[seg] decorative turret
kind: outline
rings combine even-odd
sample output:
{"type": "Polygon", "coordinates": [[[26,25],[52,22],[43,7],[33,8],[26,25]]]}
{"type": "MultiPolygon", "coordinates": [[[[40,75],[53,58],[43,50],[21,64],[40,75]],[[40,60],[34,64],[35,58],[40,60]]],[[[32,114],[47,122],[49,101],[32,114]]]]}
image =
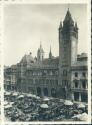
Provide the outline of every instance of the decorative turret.
{"type": "Polygon", "coordinates": [[[50,47],[49,58],[50,60],[52,57],[51,46],[50,47]]]}
{"type": "Polygon", "coordinates": [[[62,29],[62,21],[60,21],[59,29],[62,29]]]}
{"type": "Polygon", "coordinates": [[[76,23],[75,21],[75,30],[78,31],[77,21],[76,23]]]}
{"type": "Polygon", "coordinates": [[[26,64],[30,64],[35,62],[34,58],[32,57],[32,53],[30,52],[31,53],[27,55],[25,54],[20,63],[26,64]]]}
{"type": "Polygon", "coordinates": [[[38,62],[43,61],[44,57],[44,52],[41,44],[40,42],[40,47],[37,52],[37,60],[38,62]]]}

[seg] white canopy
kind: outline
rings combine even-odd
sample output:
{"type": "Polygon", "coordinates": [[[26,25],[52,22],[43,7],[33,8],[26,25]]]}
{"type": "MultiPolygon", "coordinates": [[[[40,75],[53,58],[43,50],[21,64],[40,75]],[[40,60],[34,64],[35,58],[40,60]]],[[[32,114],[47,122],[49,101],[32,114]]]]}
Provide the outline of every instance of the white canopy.
{"type": "Polygon", "coordinates": [[[36,95],[32,95],[32,97],[36,98],[37,96],[36,95]]]}
{"type": "Polygon", "coordinates": [[[35,98],[40,99],[40,97],[38,96],[35,98]]]}
{"type": "Polygon", "coordinates": [[[50,99],[46,97],[42,100],[45,101],[49,101],[50,99]]]}
{"type": "Polygon", "coordinates": [[[75,115],[71,118],[78,118],[82,115],[80,114],[76,115],[75,115]]]}
{"type": "Polygon", "coordinates": [[[64,99],[60,99],[60,102],[64,102],[64,99]]]}
{"type": "Polygon", "coordinates": [[[6,101],[4,101],[4,105],[8,105],[8,102],[6,101]]]}
{"type": "Polygon", "coordinates": [[[78,108],[85,108],[85,105],[82,103],[78,105],[78,108]]]}
{"type": "Polygon", "coordinates": [[[65,100],[64,104],[68,106],[70,106],[74,104],[69,100],[65,100]]]}
{"type": "Polygon", "coordinates": [[[7,106],[6,104],[5,109],[11,108],[13,106],[10,104],[8,105],[7,106]]]}
{"type": "Polygon", "coordinates": [[[83,113],[83,115],[82,113],[79,119],[82,121],[87,121],[88,117],[88,114],[87,113],[83,113]]]}
{"type": "Polygon", "coordinates": [[[24,98],[24,95],[21,95],[17,97],[19,98],[17,99],[24,98]]]}
{"type": "Polygon", "coordinates": [[[79,114],[72,117],[73,118],[77,118],[82,121],[86,121],[88,118],[88,114],[86,113],[81,113],[83,114],[79,114]]]}
{"type": "Polygon", "coordinates": [[[18,96],[18,94],[19,93],[15,92],[14,91],[13,96],[18,96]]]}
{"type": "Polygon", "coordinates": [[[5,95],[10,95],[12,93],[10,92],[5,92],[5,95]]]}
{"type": "Polygon", "coordinates": [[[30,93],[31,94],[27,94],[27,97],[37,98],[37,96],[30,93]]]}
{"type": "Polygon", "coordinates": [[[48,108],[48,105],[46,104],[41,104],[40,107],[43,108],[48,108]]]}
{"type": "Polygon", "coordinates": [[[27,94],[27,97],[33,97],[32,94],[27,94]]]}
{"type": "Polygon", "coordinates": [[[10,105],[13,105],[14,103],[15,102],[10,102],[10,105]]]}

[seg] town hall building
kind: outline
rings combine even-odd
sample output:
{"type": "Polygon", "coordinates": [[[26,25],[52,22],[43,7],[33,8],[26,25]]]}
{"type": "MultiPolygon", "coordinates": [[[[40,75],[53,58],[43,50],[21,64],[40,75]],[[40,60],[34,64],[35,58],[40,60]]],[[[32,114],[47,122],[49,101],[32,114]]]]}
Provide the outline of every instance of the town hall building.
{"type": "Polygon", "coordinates": [[[78,55],[78,27],[76,22],[74,22],[70,12],[68,8],[64,21],[60,23],[58,31],[59,37],[59,55],[58,57],[54,57],[51,50],[50,46],[50,51],[48,57],[49,58],[45,58],[44,51],[41,44],[37,51],[37,57],[33,58],[31,51],[29,55],[24,55],[20,62],[15,65],[13,65],[10,67],[5,67],[4,74],[5,79],[4,80],[5,89],[9,91],[17,91],[27,93],[31,93],[37,95],[41,97],[46,96],[58,98],[69,99],[76,101],[80,101],[87,102],[88,94],[88,81],[87,77],[88,73],[87,62],[87,54],[85,53],[80,54],[82,55],[78,55]]]}

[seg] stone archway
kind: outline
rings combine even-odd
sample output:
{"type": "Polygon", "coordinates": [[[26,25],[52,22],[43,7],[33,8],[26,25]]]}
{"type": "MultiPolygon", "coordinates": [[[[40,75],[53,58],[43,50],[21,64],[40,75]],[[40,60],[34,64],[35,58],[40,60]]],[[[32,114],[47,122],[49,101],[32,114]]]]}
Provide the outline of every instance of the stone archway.
{"type": "Polygon", "coordinates": [[[46,88],[43,89],[44,96],[48,96],[48,89],[46,88]]]}
{"type": "Polygon", "coordinates": [[[41,88],[39,87],[37,87],[37,95],[40,96],[42,95],[41,90],[41,88]]]}
{"type": "Polygon", "coordinates": [[[52,97],[56,97],[56,89],[52,88],[51,91],[51,95],[52,97]]]}

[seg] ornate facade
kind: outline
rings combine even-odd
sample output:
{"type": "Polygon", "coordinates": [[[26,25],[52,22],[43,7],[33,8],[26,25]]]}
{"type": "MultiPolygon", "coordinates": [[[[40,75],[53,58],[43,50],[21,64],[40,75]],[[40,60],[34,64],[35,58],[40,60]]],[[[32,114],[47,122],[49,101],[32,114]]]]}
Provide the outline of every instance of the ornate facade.
{"type": "Polygon", "coordinates": [[[37,57],[33,58],[31,52],[29,55],[25,55],[19,63],[15,65],[5,69],[5,88],[9,90],[8,84],[11,86],[12,83],[10,79],[10,83],[7,84],[7,76],[12,76],[13,74],[13,77],[15,80],[16,81],[13,88],[17,91],[28,93],[32,93],[37,95],[40,96],[49,96],[69,99],[77,101],[87,101],[87,90],[88,86],[87,77],[87,55],[84,53],[80,54],[82,55],[77,55],[78,43],[78,28],[77,23],[74,22],[70,13],[69,8],[64,19],[63,23],[61,22],[60,21],[59,32],[59,57],[53,57],[51,50],[51,47],[50,49],[49,56],[48,58],[44,58],[44,51],[41,44],[40,43],[40,47],[37,52],[37,57]],[[9,73],[9,69],[13,69],[11,71],[11,73],[9,73]],[[15,73],[12,72],[16,71],[15,72],[15,73]],[[16,67],[15,69],[13,68],[16,67]]]}

